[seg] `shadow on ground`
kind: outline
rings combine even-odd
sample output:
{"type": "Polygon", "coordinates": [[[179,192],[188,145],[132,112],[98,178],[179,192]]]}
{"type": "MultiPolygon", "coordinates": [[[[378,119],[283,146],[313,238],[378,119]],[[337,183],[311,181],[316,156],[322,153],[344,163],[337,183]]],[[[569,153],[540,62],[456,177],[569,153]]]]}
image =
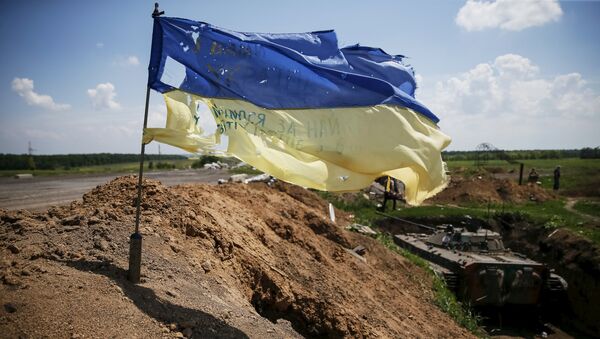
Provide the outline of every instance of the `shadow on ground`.
{"type": "Polygon", "coordinates": [[[249,338],[245,333],[238,329],[209,314],[199,310],[174,304],[158,296],[152,289],[131,283],[127,279],[127,270],[108,262],[90,261],[81,260],[77,261],[64,260],[60,262],[80,271],[103,275],[113,280],[122,289],[124,294],[144,313],[160,322],[167,324],[174,323],[178,324],[185,323],[194,323],[193,337],[198,338],[249,338]]]}

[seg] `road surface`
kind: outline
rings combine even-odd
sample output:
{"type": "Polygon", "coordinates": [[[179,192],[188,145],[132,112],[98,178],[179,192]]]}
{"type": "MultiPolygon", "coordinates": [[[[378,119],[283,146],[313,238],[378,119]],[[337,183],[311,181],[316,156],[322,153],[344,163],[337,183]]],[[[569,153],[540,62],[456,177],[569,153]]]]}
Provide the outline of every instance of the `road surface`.
{"type": "MultiPolygon", "coordinates": [[[[10,210],[20,209],[35,210],[43,210],[51,206],[68,204],[72,201],[81,199],[83,194],[97,186],[108,182],[119,176],[128,175],[127,173],[114,173],[110,174],[78,175],[47,177],[38,177],[19,179],[4,177],[0,179],[0,208],[10,210]]],[[[145,178],[160,180],[163,184],[170,186],[187,183],[215,183],[220,178],[227,178],[231,175],[225,170],[214,170],[203,169],[199,170],[179,170],[159,172],[149,172],[144,174],[145,178]]]]}

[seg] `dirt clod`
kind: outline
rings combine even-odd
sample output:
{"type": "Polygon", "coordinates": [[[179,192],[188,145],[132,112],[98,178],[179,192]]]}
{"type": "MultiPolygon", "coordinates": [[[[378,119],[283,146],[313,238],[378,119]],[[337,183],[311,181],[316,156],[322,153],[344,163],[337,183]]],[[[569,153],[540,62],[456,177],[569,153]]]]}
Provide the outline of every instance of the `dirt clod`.
{"type": "Polygon", "coordinates": [[[193,332],[194,331],[190,328],[185,328],[182,332],[183,336],[184,336],[188,338],[190,338],[192,336],[193,332]]]}
{"type": "Polygon", "coordinates": [[[6,303],[5,305],[4,303],[4,308],[7,313],[15,313],[17,310],[16,306],[10,303],[6,303]]]}
{"type": "Polygon", "coordinates": [[[203,262],[201,266],[203,270],[207,273],[211,271],[212,269],[212,265],[210,261],[208,260],[207,260],[203,262]]]}
{"type": "Polygon", "coordinates": [[[20,248],[13,244],[9,244],[7,248],[11,253],[16,254],[20,252],[20,248]]]}

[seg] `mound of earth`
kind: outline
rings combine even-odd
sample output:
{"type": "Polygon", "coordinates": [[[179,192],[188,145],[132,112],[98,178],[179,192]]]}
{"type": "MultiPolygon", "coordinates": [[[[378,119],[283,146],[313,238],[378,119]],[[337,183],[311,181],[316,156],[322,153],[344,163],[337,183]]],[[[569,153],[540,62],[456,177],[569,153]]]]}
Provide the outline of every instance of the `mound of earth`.
{"type": "Polygon", "coordinates": [[[432,198],[427,201],[431,203],[448,203],[475,202],[479,203],[486,202],[499,203],[504,202],[519,203],[529,201],[542,201],[551,200],[556,198],[555,194],[546,190],[538,185],[530,184],[519,185],[514,180],[508,179],[501,179],[495,178],[489,175],[478,175],[470,177],[459,175],[453,175],[447,188],[432,198]]]}
{"type": "Polygon", "coordinates": [[[389,251],[373,239],[343,230],[348,219],[339,210],[337,226],[326,217],[327,203],[311,192],[298,187],[282,184],[272,188],[264,184],[188,185],[166,187],[155,181],[145,180],[140,232],[144,235],[142,281],[137,286],[126,281],[128,242],[134,223],[137,180],[133,177],[122,177],[84,194],[83,201],[41,212],[0,211],[0,332],[6,337],[188,337],[273,338],[309,336],[340,337],[388,337],[458,338],[472,336],[433,305],[430,276],[401,257],[389,251]],[[367,248],[363,257],[349,250],[359,244],[367,248]]]}

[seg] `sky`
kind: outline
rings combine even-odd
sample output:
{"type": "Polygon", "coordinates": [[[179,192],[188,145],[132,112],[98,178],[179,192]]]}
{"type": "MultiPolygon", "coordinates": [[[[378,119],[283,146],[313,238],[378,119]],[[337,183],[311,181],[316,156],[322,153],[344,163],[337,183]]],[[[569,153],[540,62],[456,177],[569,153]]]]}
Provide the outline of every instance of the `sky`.
{"type": "MultiPolygon", "coordinates": [[[[439,127],[454,140],[446,150],[474,150],[480,143],[487,142],[501,149],[568,149],[600,146],[600,1],[477,0],[465,1],[285,1],[178,1],[159,2],[166,15],[202,21],[233,30],[259,32],[300,32],[335,29],[341,47],[357,43],[379,47],[391,54],[403,54],[415,70],[418,88],[415,96],[440,118],[439,127]]],[[[99,152],[138,153],[140,148],[152,27],[153,1],[35,1],[23,0],[3,3],[4,18],[0,23],[0,153],[27,153],[29,141],[37,154],[95,153],[99,152]]],[[[151,93],[148,126],[163,127],[166,115],[164,102],[158,93],[151,93]]],[[[161,145],[162,153],[186,153],[166,145],[161,145]]],[[[158,144],[152,143],[147,147],[148,153],[158,153],[158,144]]]]}

